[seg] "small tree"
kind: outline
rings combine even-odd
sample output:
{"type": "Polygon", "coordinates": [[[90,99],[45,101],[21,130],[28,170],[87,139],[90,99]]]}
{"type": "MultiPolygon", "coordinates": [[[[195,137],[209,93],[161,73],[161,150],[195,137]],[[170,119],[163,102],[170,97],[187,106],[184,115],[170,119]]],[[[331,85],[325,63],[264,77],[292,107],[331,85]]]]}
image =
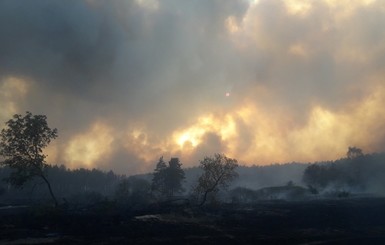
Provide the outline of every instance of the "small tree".
{"type": "Polygon", "coordinates": [[[354,147],[348,147],[347,156],[348,159],[355,159],[359,157],[362,157],[363,155],[362,149],[358,148],[353,146],[354,147]]]}
{"type": "Polygon", "coordinates": [[[198,206],[203,206],[207,200],[208,195],[211,193],[215,194],[222,188],[224,189],[228,187],[231,181],[233,181],[238,175],[235,170],[238,165],[236,159],[227,158],[224,154],[215,154],[214,157],[205,157],[200,163],[200,168],[204,171],[198,180],[198,184],[195,188],[195,192],[201,200],[198,206]]]}
{"type": "Polygon", "coordinates": [[[25,116],[15,114],[12,119],[6,122],[6,128],[2,129],[1,133],[0,150],[0,155],[4,158],[0,163],[1,165],[10,167],[13,171],[7,180],[13,185],[20,188],[28,181],[36,177],[41,178],[46,184],[49,190],[51,196],[56,206],[59,205],[58,204],[46,175],[46,169],[48,166],[45,161],[46,155],[43,154],[43,150],[51,141],[57,137],[57,129],[52,129],[48,127],[46,115],[33,115],[27,111],[25,116]]]}

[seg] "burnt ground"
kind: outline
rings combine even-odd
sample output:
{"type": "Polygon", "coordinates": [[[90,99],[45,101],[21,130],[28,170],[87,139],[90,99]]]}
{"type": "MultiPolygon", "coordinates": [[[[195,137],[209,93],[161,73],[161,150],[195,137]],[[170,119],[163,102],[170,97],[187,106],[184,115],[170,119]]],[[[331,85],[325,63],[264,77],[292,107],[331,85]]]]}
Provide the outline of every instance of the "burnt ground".
{"type": "Polygon", "coordinates": [[[134,213],[120,210],[106,204],[93,209],[85,210],[71,210],[40,207],[0,210],[0,244],[258,244],[385,244],[385,198],[354,198],[338,200],[319,200],[290,202],[280,201],[261,202],[253,205],[224,205],[220,207],[208,209],[201,209],[186,207],[163,208],[158,207],[134,213]]]}

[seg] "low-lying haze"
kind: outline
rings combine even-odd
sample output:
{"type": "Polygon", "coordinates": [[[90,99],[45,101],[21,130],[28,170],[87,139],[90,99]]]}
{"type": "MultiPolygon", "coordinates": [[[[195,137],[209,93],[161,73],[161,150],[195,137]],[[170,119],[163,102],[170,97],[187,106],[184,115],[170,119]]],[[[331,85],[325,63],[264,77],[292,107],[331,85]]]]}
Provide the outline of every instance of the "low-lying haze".
{"type": "Polygon", "coordinates": [[[183,1],[175,0],[107,0],[36,1],[2,0],[0,4],[0,119],[3,123],[16,113],[22,114],[26,111],[47,115],[50,126],[59,129],[59,138],[52,142],[47,151],[49,163],[64,164],[69,167],[93,167],[131,174],[152,170],[158,158],[163,155],[167,159],[173,156],[179,157],[184,167],[196,165],[206,155],[222,152],[246,165],[278,162],[327,160],[343,157],[349,145],[360,147],[366,152],[384,151],[385,139],[385,1],[379,0],[275,0],[244,1],[238,0],[183,1]]]}

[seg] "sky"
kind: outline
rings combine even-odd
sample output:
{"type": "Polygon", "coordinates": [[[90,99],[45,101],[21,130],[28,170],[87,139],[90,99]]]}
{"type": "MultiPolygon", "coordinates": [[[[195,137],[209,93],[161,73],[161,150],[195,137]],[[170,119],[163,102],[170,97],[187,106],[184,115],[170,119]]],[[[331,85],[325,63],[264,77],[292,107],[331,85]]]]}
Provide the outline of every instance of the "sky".
{"type": "Polygon", "coordinates": [[[179,157],[184,167],[198,166],[200,160],[215,153],[223,153],[244,165],[261,165],[290,162],[309,162],[338,159],[345,156],[349,146],[359,147],[366,153],[385,151],[385,0],[379,0],[109,0],[38,0],[32,1],[0,0],[0,119],[2,127],[15,114],[23,114],[27,111],[46,115],[50,128],[57,128],[59,137],[46,149],[47,161],[53,164],[63,164],[70,168],[98,168],[124,174],[132,174],[152,171],[161,155],[167,161],[172,157],[179,157]]]}

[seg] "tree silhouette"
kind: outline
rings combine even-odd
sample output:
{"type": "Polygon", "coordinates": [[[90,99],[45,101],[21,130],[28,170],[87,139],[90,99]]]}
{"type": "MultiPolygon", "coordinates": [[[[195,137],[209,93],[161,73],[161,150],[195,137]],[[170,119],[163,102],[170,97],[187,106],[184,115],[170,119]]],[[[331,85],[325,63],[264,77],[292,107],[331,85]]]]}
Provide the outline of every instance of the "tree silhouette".
{"type": "Polygon", "coordinates": [[[185,173],[181,167],[181,164],[178,158],[171,158],[168,167],[161,156],[158,162],[155,169],[153,174],[152,185],[152,190],[156,193],[161,197],[171,197],[180,192],[183,191],[182,185],[182,181],[185,177],[185,173]]]}
{"type": "Polygon", "coordinates": [[[303,182],[308,185],[320,190],[327,187],[341,188],[342,187],[353,187],[357,190],[364,191],[370,181],[373,181],[373,177],[378,173],[378,170],[371,169],[376,161],[374,156],[364,155],[361,149],[356,147],[349,147],[347,153],[347,158],[340,159],[332,162],[328,162],[309,165],[305,170],[303,176],[303,182]]]}
{"type": "Polygon", "coordinates": [[[354,147],[348,147],[347,158],[350,159],[354,159],[360,157],[364,156],[363,155],[362,149],[358,148],[353,146],[354,147]]]}
{"type": "Polygon", "coordinates": [[[165,176],[165,172],[167,168],[167,166],[164,160],[163,161],[163,157],[164,156],[160,157],[153,174],[152,182],[151,187],[152,191],[161,196],[165,196],[166,195],[165,176]]]}
{"type": "Polygon", "coordinates": [[[323,188],[327,186],[329,184],[330,180],[329,167],[317,164],[310,164],[305,170],[303,176],[303,182],[307,184],[308,186],[312,186],[315,188],[323,188]]]}
{"type": "Polygon", "coordinates": [[[166,170],[165,181],[166,188],[168,191],[168,195],[169,197],[173,197],[174,195],[183,191],[182,182],[185,177],[185,173],[181,167],[182,164],[180,162],[178,158],[172,158],[169,162],[169,166],[166,170]]]}
{"type": "Polygon", "coordinates": [[[13,171],[8,179],[11,184],[17,187],[21,187],[28,181],[36,177],[41,178],[46,184],[49,190],[51,197],[57,207],[58,203],[46,175],[46,170],[48,166],[45,161],[46,155],[44,155],[42,151],[51,141],[57,137],[57,129],[52,129],[48,126],[45,115],[34,115],[27,111],[25,116],[15,114],[12,119],[6,122],[6,128],[2,129],[1,133],[0,150],[0,154],[5,159],[1,161],[1,165],[10,167],[13,171]]]}
{"type": "Polygon", "coordinates": [[[203,206],[207,200],[208,194],[212,193],[216,193],[222,188],[227,188],[230,182],[235,179],[238,175],[235,169],[238,165],[236,159],[227,158],[224,154],[215,154],[214,157],[205,157],[200,163],[200,168],[204,171],[198,180],[198,184],[195,188],[195,192],[201,199],[199,206],[203,206]]]}

